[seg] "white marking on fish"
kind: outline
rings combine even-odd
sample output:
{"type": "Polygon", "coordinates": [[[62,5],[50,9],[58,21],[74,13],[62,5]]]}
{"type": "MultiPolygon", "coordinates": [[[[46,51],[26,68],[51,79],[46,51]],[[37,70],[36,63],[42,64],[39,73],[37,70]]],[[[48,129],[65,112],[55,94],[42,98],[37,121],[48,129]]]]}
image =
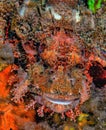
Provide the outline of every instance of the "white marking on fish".
{"type": "Polygon", "coordinates": [[[53,99],[47,96],[45,96],[45,99],[55,104],[66,105],[68,105],[72,103],[72,100],[65,100],[53,99]]]}
{"type": "Polygon", "coordinates": [[[24,5],[19,12],[20,16],[23,17],[24,17],[26,9],[26,7],[24,5]]]}

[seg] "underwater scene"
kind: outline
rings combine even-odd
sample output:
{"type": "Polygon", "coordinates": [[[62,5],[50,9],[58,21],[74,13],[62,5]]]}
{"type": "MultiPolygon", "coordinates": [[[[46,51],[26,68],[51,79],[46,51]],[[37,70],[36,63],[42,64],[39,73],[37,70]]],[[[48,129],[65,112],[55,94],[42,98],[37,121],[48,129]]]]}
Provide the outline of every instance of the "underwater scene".
{"type": "Polygon", "coordinates": [[[0,0],[0,130],[106,130],[106,0],[0,0]]]}

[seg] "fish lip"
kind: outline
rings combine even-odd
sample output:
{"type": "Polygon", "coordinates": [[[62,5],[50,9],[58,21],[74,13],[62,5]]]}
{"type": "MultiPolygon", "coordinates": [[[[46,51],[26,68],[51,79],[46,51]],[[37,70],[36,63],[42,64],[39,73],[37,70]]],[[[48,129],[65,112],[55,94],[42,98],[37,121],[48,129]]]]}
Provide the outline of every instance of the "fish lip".
{"type": "Polygon", "coordinates": [[[79,97],[77,96],[69,95],[71,96],[67,95],[69,96],[66,95],[65,97],[60,96],[60,98],[58,94],[44,94],[43,97],[44,99],[54,104],[62,105],[66,105],[64,106],[69,105],[73,103],[73,101],[78,101],[79,99],[79,97]]]}

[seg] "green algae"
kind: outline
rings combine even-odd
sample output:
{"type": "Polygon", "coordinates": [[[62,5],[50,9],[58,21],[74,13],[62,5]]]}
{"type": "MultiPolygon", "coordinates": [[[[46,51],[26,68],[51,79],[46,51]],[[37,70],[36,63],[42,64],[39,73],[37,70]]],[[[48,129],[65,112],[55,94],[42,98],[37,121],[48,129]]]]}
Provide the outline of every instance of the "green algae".
{"type": "MultiPolygon", "coordinates": [[[[88,7],[93,13],[97,13],[96,12],[99,8],[100,10],[103,0],[92,0],[88,0],[88,7]]],[[[106,0],[104,0],[105,1],[106,1],[106,0]]]]}

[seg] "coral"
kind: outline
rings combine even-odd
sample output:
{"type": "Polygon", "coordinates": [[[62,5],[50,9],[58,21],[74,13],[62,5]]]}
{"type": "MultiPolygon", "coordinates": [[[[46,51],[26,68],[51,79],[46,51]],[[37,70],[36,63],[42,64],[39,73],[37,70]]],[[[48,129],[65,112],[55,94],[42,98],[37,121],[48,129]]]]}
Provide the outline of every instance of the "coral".
{"type": "Polygon", "coordinates": [[[25,106],[23,104],[19,104],[18,107],[13,105],[10,103],[9,104],[7,100],[6,102],[0,103],[0,129],[3,130],[10,129],[14,130],[18,130],[23,128],[25,127],[24,124],[28,122],[30,122],[34,120],[33,116],[34,112],[34,110],[25,111],[25,106]],[[23,121],[23,125],[22,123],[23,121]]]}
{"type": "Polygon", "coordinates": [[[9,88],[7,88],[9,78],[12,67],[10,64],[9,66],[4,69],[4,70],[0,72],[0,91],[1,89],[0,94],[0,98],[6,98],[6,97],[10,95],[8,95],[9,93],[9,88]]]}
{"type": "Polygon", "coordinates": [[[6,22],[1,16],[0,19],[0,44],[3,44],[4,40],[5,32],[4,30],[6,26],[6,22]]]}
{"type": "Polygon", "coordinates": [[[73,0],[75,1],[71,0],[60,0],[56,1],[52,0],[48,0],[48,3],[53,4],[58,4],[62,2],[62,3],[66,3],[70,5],[71,6],[75,7],[78,3],[78,0],[73,0]]]}
{"type": "Polygon", "coordinates": [[[14,62],[14,58],[12,50],[10,45],[8,44],[2,44],[4,45],[0,45],[0,63],[5,64],[12,64],[14,62]]]}
{"type": "Polygon", "coordinates": [[[16,123],[15,124],[14,114],[11,113],[12,109],[12,108],[11,104],[5,103],[6,104],[2,103],[4,104],[0,104],[0,114],[1,112],[0,117],[0,129],[2,130],[9,129],[18,130],[16,123]]]}
{"type": "Polygon", "coordinates": [[[26,111],[25,109],[25,105],[21,103],[22,104],[18,104],[18,106],[12,103],[10,97],[9,92],[10,94],[10,86],[13,85],[13,84],[16,79],[14,79],[15,74],[13,77],[13,70],[17,68],[16,67],[12,65],[7,66],[4,70],[0,72],[0,79],[1,77],[0,84],[0,91],[1,89],[0,94],[0,129],[3,130],[10,129],[14,130],[18,130],[22,127],[24,127],[24,124],[21,124],[21,120],[24,123],[31,121],[33,121],[34,117],[33,119],[34,110],[32,110],[26,111]],[[27,114],[27,118],[26,116],[27,114]]]}
{"type": "Polygon", "coordinates": [[[37,124],[35,125],[35,129],[44,130],[52,130],[48,124],[46,123],[48,122],[44,122],[44,123],[37,124]]]}

